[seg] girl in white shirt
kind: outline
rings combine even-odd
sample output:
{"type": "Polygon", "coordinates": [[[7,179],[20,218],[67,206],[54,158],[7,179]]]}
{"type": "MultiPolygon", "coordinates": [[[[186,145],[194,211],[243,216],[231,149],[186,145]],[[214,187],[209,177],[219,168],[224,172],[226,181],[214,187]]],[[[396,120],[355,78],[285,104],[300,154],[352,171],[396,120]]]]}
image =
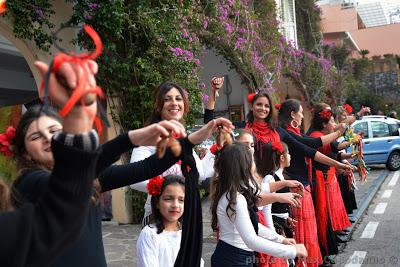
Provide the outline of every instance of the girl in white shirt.
{"type": "Polygon", "coordinates": [[[181,176],[171,175],[164,178],[159,176],[150,180],[147,186],[151,198],[151,202],[153,223],[147,225],[143,228],[137,241],[137,267],[170,267],[174,266],[180,247],[182,233],[180,221],[184,210],[185,184],[181,176]]]}
{"type": "Polygon", "coordinates": [[[212,266],[253,266],[255,262],[254,251],[265,253],[278,257],[286,258],[305,257],[307,254],[303,245],[296,244],[288,245],[291,242],[262,225],[258,223],[257,210],[255,206],[259,199],[259,186],[254,179],[252,170],[253,162],[253,158],[250,151],[245,144],[238,143],[236,144],[228,145],[223,148],[215,164],[216,179],[214,180],[215,184],[215,191],[212,196],[212,226],[214,230],[219,226],[220,238],[211,259],[212,266]]]}

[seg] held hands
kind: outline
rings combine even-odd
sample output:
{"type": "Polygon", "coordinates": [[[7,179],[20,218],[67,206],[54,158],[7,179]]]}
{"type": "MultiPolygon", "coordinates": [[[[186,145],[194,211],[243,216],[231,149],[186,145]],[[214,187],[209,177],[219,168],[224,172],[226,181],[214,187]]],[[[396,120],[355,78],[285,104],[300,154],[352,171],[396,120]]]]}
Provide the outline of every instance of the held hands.
{"type": "Polygon", "coordinates": [[[289,190],[293,193],[299,194],[302,198],[304,195],[304,188],[303,184],[295,180],[285,180],[286,184],[286,187],[289,187],[289,190]]]}
{"type": "MultiPolygon", "coordinates": [[[[76,88],[79,80],[85,75],[87,80],[87,87],[83,89],[88,91],[96,86],[96,81],[95,76],[98,70],[98,66],[96,62],[89,60],[84,63],[85,64],[80,65],[70,62],[63,63],[58,70],[57,73],[51,73],[48,86],[49,90],[49,97],[54,103],[60,107],[63,107],[69,99],[72,91],[76,88]]],[[[86,105],[84,108],[77,104],[65,118],[64,123],[64,132],[77,133],[91,130],[93,125],[93,121],[97,111],[96,94],[90,93],[85,96],[92,101],[86,101],[86,105]]],[[[49,67],[46,63],[36,60],[35,65],[41,74],[43,80],[48,71],[49,67]]]]}
{"type": "Polygon", "coordinates": [[[229,133],[231,133],[234,128],[235,127],[231,124],[233,123],[227,119],[223,118],[219,118],[212,120],[203,126],[202,128],[195,132],[189,135],[188,138],[191,143],[195,145],[199,144],[208,138],[215,132],[219,129],[224,132],[229,133]]]}
{"type": "Polygon", "coordinates": [[[308,255],[305,247],[304,244],[296,244],[294,245],[296,249],[296,257],[301,259],[305,259],[308,255]]]}
{"type": "Polygon", "coordinates": [[[160,121],[162,122],[152,124],[146,127],[134,130],[130,130],[128,134],[132,144],[139,146],[153,146],[160,142],[163,138],[169,137],[171,132],[177,135],[184,137],[186,136],[185,130],[182,124],[174,120],[169,121],[160,121]]]}
{"type": "Polygon", "coordinates": [[[297,199],[301,197],[301,195],[296,193],[275,193],[276,198],[278,203],[285,203],[289,204],[294,207],[298,208],[301,207],[301,204],[299,200],[297,199]]]}

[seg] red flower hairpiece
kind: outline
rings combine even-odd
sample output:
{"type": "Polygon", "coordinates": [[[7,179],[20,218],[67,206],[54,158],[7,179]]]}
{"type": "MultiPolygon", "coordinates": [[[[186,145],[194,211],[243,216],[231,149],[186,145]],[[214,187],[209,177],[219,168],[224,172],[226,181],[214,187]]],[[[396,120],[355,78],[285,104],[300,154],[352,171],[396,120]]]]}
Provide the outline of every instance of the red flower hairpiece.
{"type": "Polygon", "coordinates": [[[281,154],[283,153],[284,149],[282,144],[280,144],[282,143],[278,141],[274,141],[273,143],[272,141],[272,149],[275,151],[280,153],[281,154]]]}
{"type": "Polygon", "coordinates": [[[250,93],[252,94],[248,94],[247,99],[248,102],[251,103],[252,103],[254,98],[256,95],[256,93],[250,93]]]}
{"type": "Polygon", "coordinates": [[[222,148],[217,145],[219,144],[215,144],[211,146],[210,149],[209,149],[212,154],[215,155],[218,153],[219,153],[219,152],[222,148]]]}
{"type": "Polygon", "coordinates": [[[322,110],[324,111],[319,112],[319,116],[323,119],[328,120],[331,118],[332,114],[332,112],[330,110],[326,109],[322,110]]]}
{"type": "Polygon", "coordinates": [[[276,104],[275,105],[275,109],[279,110],[281,108],[282,104],[280,103],[276,104]]]}
{"type": "Polygon", "coordinates": [[[10,126],[9,126],[4,134],[0,134],[0,153],[8,157],[10,157],[13,155],[12,148],[12,140],[14,139],[16,130],[14,127],[10,126]]]}
{"type": "Polygon", "coordinates": [[[147,189],[149,194],[153,196],[161,195],[161,191],[162,185],[164,181],[164,180],[160,175],[149,180],[148,185],[147,183],[146,189],[147,189]]]}
{"type": "Polygon", "coordinates": [[[347,112],[347,113],[351,114],[353,112],[353,108],[348,104],[344,104],[343,107],[347,112]]]}
{"type": "Polygon", "coordinates": [[[6,0],[0,0],[0,14],[4,13],[6,10],[6,0]]]}

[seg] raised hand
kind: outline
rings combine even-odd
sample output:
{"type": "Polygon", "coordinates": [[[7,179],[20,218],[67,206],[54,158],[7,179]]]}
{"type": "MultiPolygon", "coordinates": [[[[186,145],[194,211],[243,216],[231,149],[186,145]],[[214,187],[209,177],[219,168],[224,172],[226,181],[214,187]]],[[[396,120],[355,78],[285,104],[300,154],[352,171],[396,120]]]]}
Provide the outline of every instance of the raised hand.
{"type": "Polygon", "coordinates": [[[211,90],[214,97],[218,97],[219,95],[218,91],[222,88],[224,81],[224,77],[213,77],[211,80],[211,90]]]}

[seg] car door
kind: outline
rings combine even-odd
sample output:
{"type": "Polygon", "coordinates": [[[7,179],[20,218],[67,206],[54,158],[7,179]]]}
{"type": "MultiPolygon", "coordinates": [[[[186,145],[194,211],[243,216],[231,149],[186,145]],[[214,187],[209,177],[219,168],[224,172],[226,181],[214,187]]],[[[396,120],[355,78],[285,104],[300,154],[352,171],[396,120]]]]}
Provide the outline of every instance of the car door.
{"type": "Polygon", "coordinates": [[[355,133],[361,135],[363,138],[363,144],[364,160],[367,164],[372,163],[376,163],[373,161],[377,160],[374,157],[373,148],[371,143],[372,139],[371,136],[370,126],[368,121],[359,121],[354,123],[352,127],[355,133]]]}
{"type": "MultiPolygon", "coordinates": [[[[377,121],[371,120],[370,123],[372,138],[369,145],[367,143],[365,147],[369,146],[368,150],[368,154],[371,159],[371,162],[378,163],[385,163],[387,159],[389,153],[391,149],[392,143],[394,138],[391,133],[388,123],[381,121],[377,121]]],[[[366,139],[365,143],[369,142],[366,139]]]]}

